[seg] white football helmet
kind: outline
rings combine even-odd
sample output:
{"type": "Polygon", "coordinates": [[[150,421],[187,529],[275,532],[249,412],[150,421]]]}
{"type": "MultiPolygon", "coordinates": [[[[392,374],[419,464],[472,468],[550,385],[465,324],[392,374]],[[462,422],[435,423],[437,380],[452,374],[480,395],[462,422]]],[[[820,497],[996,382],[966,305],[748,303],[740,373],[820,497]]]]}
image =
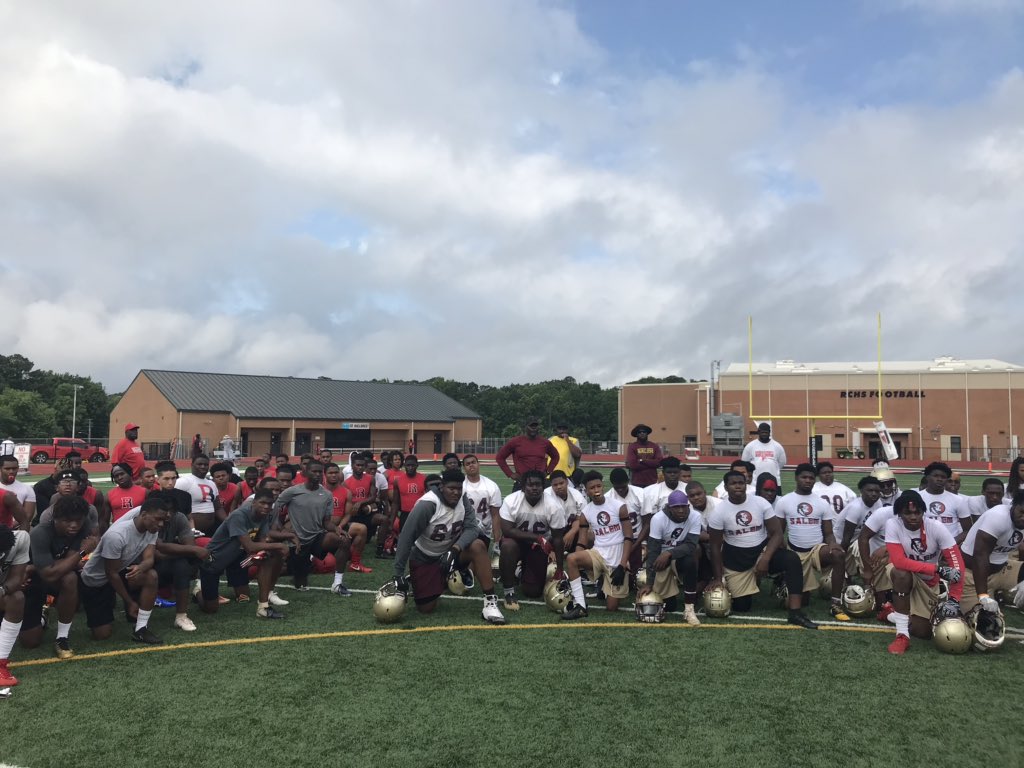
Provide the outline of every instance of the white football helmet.
{"type": "Polygon", "coordinates": [[[567,581],[553,581],[548,582],[544,589],[543,595],[545,603],[550,610],[557,613],[561,613],[563,609],[572,602],[572,593],[567,581]]]}
{"type": "Polygon", "coordinates": [[[635,613],[638,621],[642,623],[660,623],[664,621],[665,615],[664,601],[657,593],[651,592],[639,598],[635,602],[635,613]]]}
{"type": "Polygon", "coordinates": [[[703,596],[704,609],[707,616],[721,618],[727,617],[731,611],[732,597],[728,590],[723,586],[718,586],[713,589],[704,591],[703,596]]]}
{"type": "Polygon", "coordinates": [[[468,590],[462,578],[460,571],[455,569],[448,578],[447,583],[448,590],[454,595],[464,595],[468,590]]]}
{"type": "Polygon", "coordinates": [[[964,619],[956,617],[945,617],[933,622],[933,639],[937,648],[945,653],[958,654],[966,653],[971,647],[973,635],[967,623],[964,619]]]}
{"type": "Polygon", "coordinates": [[[373,607],[373,614],[378,622],[387,624],[399,621],[404,613],[406,601],[406,594],[399,591],[394,581],[386,583],[379,588],[375,595],[373,607]]]}
{"type": "Polygon", "coordinates": [[[848,586],[843,593],[843,604],[849,614],[855,617],[864,617],[870,615],[874,609],[875,600],[873,592],[870,588],[863,587],[854,584],[848,586]]]}
{"type": "Polygon", "coordinates": [[[967,614],[966,619],[971,630],[973,647],[976,651],[983,652],[998,649],[1004,643],[1006,634],[1005,623],[1002,613],[985,611],[979,603],[967,614]]]}

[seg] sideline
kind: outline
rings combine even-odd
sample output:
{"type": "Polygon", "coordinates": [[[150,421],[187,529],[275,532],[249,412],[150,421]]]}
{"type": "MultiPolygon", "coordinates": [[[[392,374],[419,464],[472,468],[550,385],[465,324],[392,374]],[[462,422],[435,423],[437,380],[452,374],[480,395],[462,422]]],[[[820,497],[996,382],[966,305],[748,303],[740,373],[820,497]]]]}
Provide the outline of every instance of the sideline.
{"type": "MultiPolygon", "coordinates": [[[[488,632],[543,630],[629,629],[647,631],[682,630],[686,631],[719,630],[765,630],[808,631],[787,623],[765,624],[703,624],[697,628],[685,624],[603,623],[569,623],[561,622],[555,623],[491,625],[487,624],[428,626],[403,628],[395,627],[373,629],[226,639],[121,649],[96,653],[78,654],[70,659],[45,658],[11,663],[10,668],[21,668],[145,654],[204,648],[214,648],[263,643],[342,638],[395,636],[444,632],[482,631],[488,632]]],[[[891,629],[881,627],[820,625],[822,631],[837,631],[891,634],[891,629]]]]}

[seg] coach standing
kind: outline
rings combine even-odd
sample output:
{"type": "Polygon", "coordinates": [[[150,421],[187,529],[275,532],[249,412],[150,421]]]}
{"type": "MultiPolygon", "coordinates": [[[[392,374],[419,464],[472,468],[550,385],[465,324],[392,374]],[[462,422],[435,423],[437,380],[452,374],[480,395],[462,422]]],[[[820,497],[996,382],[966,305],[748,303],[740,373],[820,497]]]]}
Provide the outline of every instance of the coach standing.
{"type": "Polygon", "coordinates": [[[130,467],[133,480],[139,479],[145,466],[145,458],[142,450],[137,441],[139,426],[129,421],[125,426],[125,437],[117,443],[111,456],[111,465],[124,464],[130,467]]]}
{"type": "Polygon", "coordinates": [[[496,461],[500,469],[514,482],[513,491],[521,490],[520,479],[523,473],[531,469],[542,472],[546,476],[555,470],[560,458],[558,451],[549,440],[540,436],[539,418],[529,417],[526,422],[523,435],[512,438],[497,452],[496,461]],[[508,467],[508,457],[512,457],[514,470],[508,467]]]}
{"type": "Polygon", "coordinates": [[[626,458],[626,465],[631,471],[631,483],[635,486],[643,488],[658,482],[658,471],[663,455],[659,445],[649,442],[648,438],[652,431],[650,426],[643,424],[637,424],[630,433],[636,440],[627,447],[626,458]]]}

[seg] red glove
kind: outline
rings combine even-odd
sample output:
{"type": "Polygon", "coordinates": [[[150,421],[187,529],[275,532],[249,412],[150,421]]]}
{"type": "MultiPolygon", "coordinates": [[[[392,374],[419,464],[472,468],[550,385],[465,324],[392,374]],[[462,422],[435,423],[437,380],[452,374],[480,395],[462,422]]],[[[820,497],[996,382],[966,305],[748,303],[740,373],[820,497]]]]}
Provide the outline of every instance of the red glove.
{"type": "Polygon", "coordinates": [[[536,540],[534,547],[539,547],[543,550],[545,554],[550,554],[552,551],[552,547],[549,541],[543,536],[539,535],[536,540]]]}

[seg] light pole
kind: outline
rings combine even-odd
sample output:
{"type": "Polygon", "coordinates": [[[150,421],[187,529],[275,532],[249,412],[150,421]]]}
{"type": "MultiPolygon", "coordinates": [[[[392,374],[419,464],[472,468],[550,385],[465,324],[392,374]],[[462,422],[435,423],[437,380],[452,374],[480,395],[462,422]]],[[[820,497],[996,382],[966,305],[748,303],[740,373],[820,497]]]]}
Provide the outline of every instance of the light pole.
{"type": "Polygon", "coordinates": [[[72,423],[71,438],[74,439],[75,435],[76,420],[77,414],[77,391],[83,387],[83,385],[73,385],[73,408],[72,423]]]}

